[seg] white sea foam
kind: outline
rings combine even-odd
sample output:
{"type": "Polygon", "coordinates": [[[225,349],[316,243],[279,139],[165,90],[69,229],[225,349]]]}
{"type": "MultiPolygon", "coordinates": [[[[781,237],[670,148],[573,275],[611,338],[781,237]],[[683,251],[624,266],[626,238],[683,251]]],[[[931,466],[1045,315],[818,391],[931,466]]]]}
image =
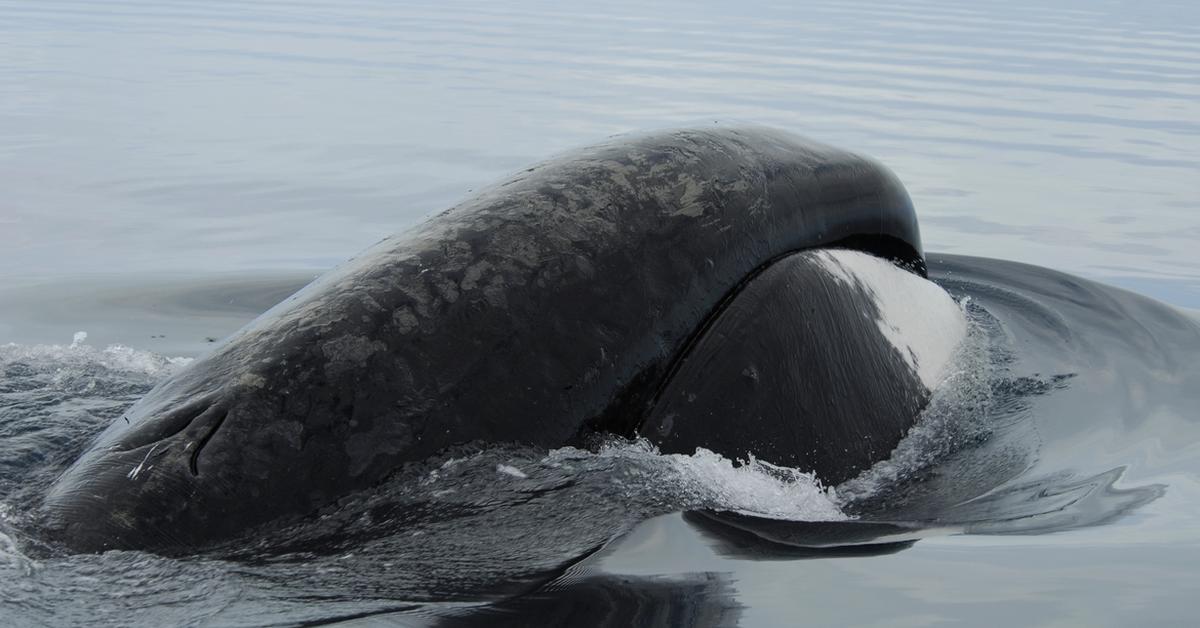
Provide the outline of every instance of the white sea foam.
{"type": "Polygon", "coordinates": [[[6,563],[24,576],[31,576],[40,565],[21,552],[18,544],[11,534],[8,528],[8,524],[12,523],[13,516],[11,508],[8,504],[0,503],[0,563],[6,563]]]}
{"type": "Polygon", "coordinates": [[[496,468],[497,472],[503,474],[511,476],[520,479],[524,479],[528,477],[526,473],[525,473],[515,466],[503,464],[498,464],[496,468]]]}
{"type": "Polygon", "coordinates": [[[951,452],[975,440],[987,431],[987,414],[992,406],[994,369],[988,335],[983,323],[967,314],[969,301],[964,299],[960,306],[968,323],[967,337],[958,347],[929,402],[916,423],[888,457],[857,476],[838,486],[838,502],[845,504],[870,497],[896,484],[912,474],[937,462],[951,452]]]}
{"type": "MultiPolygon", "coordinates": [[[[656,447],[643,438],[633,442],[618,441],[602,448],[596,456],[633,461],[657,473],[654,482],[670,500],[677,501],[681,508],[707,508],[739,511],[760,516],[802,521],[834,521],[848,519],[837,504],[837,497],[832,490],[823,487],[815,475],[794,469],[776,466],[752,457],[745,461],[735,461],[703,448],[690,455],[660,453],[656,447]]],[[[569,452],[569,448],[551,453],[547,460],[551,462],[558,452],[569,452]]]]}
{"type": "Polygon", "coordinates": [[[64,369],[89,365],[96,365],[112,371],[157,377],[169,374],[191,362],[193,358],[164,356],[151,352],[116,344],[100,349],[86,344],[87,332],[80,331],[74,334],[71,345],[20,345],[12,343],[0,345],[0,365],[21,362],[54,366],[64,369]]]}
{"type": "Polygon", "coordinates": [[[828,272],[839,281],[865,289],[873,296],[880,313],[879,329],[915,371],[928,389],[934,390],[946,374],[947,368],[967,333],[967,321],[961,308],[941,287],[912,273],[899,268],[885,260],[857,251],[833,249],[819,251],[815,254],[828,272]]]}

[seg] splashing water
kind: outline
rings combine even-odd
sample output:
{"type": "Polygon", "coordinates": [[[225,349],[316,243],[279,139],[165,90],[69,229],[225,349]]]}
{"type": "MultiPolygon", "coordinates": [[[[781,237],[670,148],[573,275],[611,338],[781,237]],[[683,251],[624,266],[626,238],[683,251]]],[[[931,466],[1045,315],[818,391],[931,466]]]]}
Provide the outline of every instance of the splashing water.
{"type": "Polygon", "coordinates": [[[968,297],[959,302],[967,321],[966,339],[960,344],[932,394],[930,401],[919,419],[888,457],[862,473],[837,487],[838,503],[844,507],[867,500],[914,478],[952,453],[986,438],[989,432],[989,416],[994,406],[993,391],[999,361],[994,354],[1003,350],[995,322],[981,309],[973,307],[968,297]]]}
{"type": "MultiPolygon", "coordinates": [[[[833,521],[847,519],[837,505],[837,494],[831,489],[825,487],[813,473],[774,465],[748,454],[748,459],[735,461],[703,448],[690,455],[678,454],[661,454],[655,446],[643,438],[631,443],[610,443],[600,449],[598,457],[619,460],[646,467],[646,479],[651,479],[656,490],[672,497],[679,509],[707,508],[739,511],[775,518],[815,521],[833,521]]],[[[553,452],[548,459],[553,459],[557,452],[553,452]]]]}

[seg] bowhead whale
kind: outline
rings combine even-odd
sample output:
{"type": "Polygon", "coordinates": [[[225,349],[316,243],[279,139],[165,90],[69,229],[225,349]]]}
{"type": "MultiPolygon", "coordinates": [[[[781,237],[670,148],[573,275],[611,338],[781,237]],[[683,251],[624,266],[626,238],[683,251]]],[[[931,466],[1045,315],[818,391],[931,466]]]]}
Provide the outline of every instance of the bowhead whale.
{"type": "Polygon", "coordinates": [[[711,450],[815,471],[825,482],[839,483],[885,457],[913,424],[966,327],[958,306],[927,280],[918,226],[909,196],[892,172],[863,157],[770,129],[713,127],[620,137],[543,162],[371,248],[310,284],[165,381],[127,411],[53,485],[42,508],[49,537],[73,550],[140,549],[177,554],[236,537],[257,524],[314,512],[346,494],[374,486],[403,466],[466,442],[518,442],[539,446],[586,445],[599,435],[644,436],[668,451],[711,450]]]}

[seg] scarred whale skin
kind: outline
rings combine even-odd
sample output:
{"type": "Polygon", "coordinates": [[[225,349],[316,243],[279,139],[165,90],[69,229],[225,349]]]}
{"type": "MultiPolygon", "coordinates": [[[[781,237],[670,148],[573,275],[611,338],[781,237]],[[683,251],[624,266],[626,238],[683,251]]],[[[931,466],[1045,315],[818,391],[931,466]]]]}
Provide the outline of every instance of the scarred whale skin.
{"type": "MultiPolygon", "coordinates": [[[[313,512],[352,491],[374,486],[403,464],[467,441],[519,442],[548,447],[584,443],[593,433],[637,434],[647,416],[657,417],[652,437],[663,429],[654,405],[709,320],[761,271],[791,253],[817,247],[846,247],[874,253],[923,275],[924,264],[916,219],[908,195],[893,174],[870,160],[769,128],[712,127],[620,137],[538,164],[413,228],[390,237],[321,277],[152,390],[111,427],[53,486],[43,506],[48,536],[76,552],[123,548],[179,553],[239,535],[255,524],[313,512]]],[[[821,456],[818,475],[842,478],[886,454],[916,417],[911,403],[896,417],[863,420],[848,438],[874,437],[873,445],[845,457],[821,456]]],[[[736,430],[721,430],[723,442],[704,442],[704,421],[736,418],[674,418],[671,440],[739,455],[753,444],[760,459],[786,461],[796,444],[761,433],[771,427],[760,421],[742,443],[736,430]]],[[[805,417],[821,434],[823,416],[805,417]]],[[[898,393],[920,397],[928,391],[913,389],[898,393]]],[[[766,335],[777,321],[760,322],[766,335]]]]}

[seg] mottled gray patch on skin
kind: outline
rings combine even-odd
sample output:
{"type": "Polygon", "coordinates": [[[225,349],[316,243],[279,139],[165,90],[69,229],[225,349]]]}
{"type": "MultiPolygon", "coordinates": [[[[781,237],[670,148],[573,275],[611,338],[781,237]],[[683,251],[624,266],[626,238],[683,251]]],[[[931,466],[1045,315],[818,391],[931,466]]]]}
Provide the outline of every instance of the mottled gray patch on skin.
{"type": "Polygon", "coordinates": [[[409,307],[404,307],[397,310],[393,313],[393,322],[401,334],[406,334],[410,332],[418,326],[418,319],[409,307]]]}
{"type": "Polygon", "coordinates": [[[444,259],[438,270],[441,272],[460,270],[468,265],[475,258],[473,250],[469,242],[458,240],[443,245],[442,252],[444,259]]]}
{"type": "Polygon", "coordinates": [[[397,286],[396,289],[402,295],[409,298],[413,303],[411,307],[420,318],[428,318],[430,315],[429,305],[433,298],[424,284],[410,282],[406,284],[397,286]]]}
{"type": "Polygon", "coordinates": [[[368,359],[377,352],[386,351],[387,347],[385,343],[362,336],[347,334],[322,343],[322,351],[329,362],[325,365],[325,370],[328,377],[335,378],[347,371],[364,368],[368,359]]]}
{"type": "Polygon", "coordinates": [[[706,209],[705,204],[700,201],[705,189],[704,184],[687,176],[681,180],[678,187],[681,188],[676,202],[665,206],[676,206],[675,210],[667,213],[672,216],[686,216],[695,218],[704,214],[706,209]]]}
{"type": "Polygon", "coordinates": [[[267,382],[261,375],[250,373],[244,373],[239,379],[239,384],[245,387],[254,388],[263,388],[267,382]]]}
{"type": "Polygon", "coordinates": [[[513,286],[522,286],[526,284],[527,271],[525,271],[512,262],[506,261],[500,264],[499,272],[497,274],[506,284],[513,286]]]}
{"type": "Polygon", "coordinates": [[[504,275],[497,274],[492,276],[488,283],[482,290],[485,298],[491,306],[501,308],[506,308],[508,304],[506,284],[504,275]]]}
{"type": "Polygon", "coordinates": [[[621,188],[625,189],[629,189],[633,187],[628,175],[636,174],[637,170],[636,166],[628,164],[615,160],[600,160],[596,161],[587,162],[591,167],[598,171],[605,172],[612,183],[621,188]]]}
{"type": "Polygon", "coordinates": [[[460,293],[457,284],[445,278],[439,276],[433,280],[434,287],[438,292],[439,296],[448,303],[453,303],[457,301],[460,293]]]}
{"type": "Polygon", "coordinates": [[[316,299],[293,312],[289,312],[286,317],[302,326],[319,328],[326,331],[347,320],[347,313],[345,308],[332,306],[330,299],[316,299]]]}
{"type": "Polygon", "coordinates": [[[514,225],[509,225],[499,229],[497,233],[497,239],[504,246],[508,259],[526,268],[535,267],[539,262],[542,254],[541,248],[537,242],[527,236],[527,228],[514,225]]]}
{"type": "Polygon", "coordinates": [[[486,259],[468,267],[460,284],[461,290],[466,291],[475,290],[484,274],[493,267],[486,259]]]}

